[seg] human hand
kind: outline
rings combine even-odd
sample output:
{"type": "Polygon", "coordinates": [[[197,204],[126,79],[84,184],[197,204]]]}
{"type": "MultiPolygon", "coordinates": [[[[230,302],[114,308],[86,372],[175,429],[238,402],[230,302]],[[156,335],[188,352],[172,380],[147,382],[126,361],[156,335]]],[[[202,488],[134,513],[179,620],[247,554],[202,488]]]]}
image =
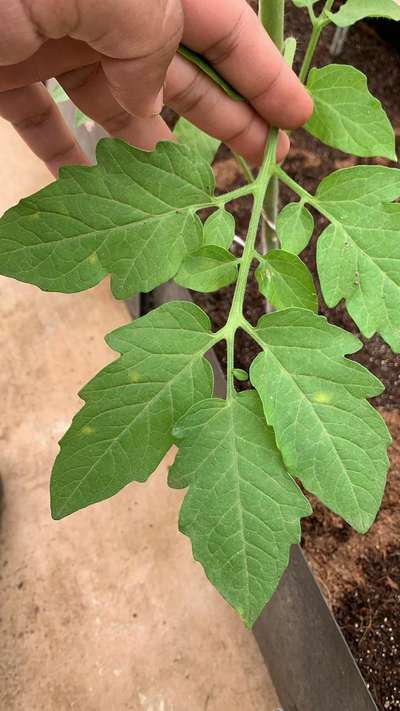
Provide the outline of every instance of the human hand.
{"type": "MultiPolygon", "coordinates": [[[[99,3],[95,0],[9,0],[0,6],[0,114],[12,123],[26,142],[56,176],[60,165],[83,163],[87,160],[42,82],[55,76],[75,105],[115,137],[120,137],[139,147],[152,149],[157,141],[170,138],[171,133],[159,114],[164,103],[254,163],[259,162],[263,154],[269,124],[290,130],[304,124],[313,110],[311,99],[265,32],[256,15],[245,0],[106,0],[99,3]],[[180,41],[190,48],[204,55],[216,69],[248,102],[235,102],[198,69],[175,53],[180,41]]],[[[278,153],[283,158],[289,144],[286,135],[282,133],[278,153]]]]}

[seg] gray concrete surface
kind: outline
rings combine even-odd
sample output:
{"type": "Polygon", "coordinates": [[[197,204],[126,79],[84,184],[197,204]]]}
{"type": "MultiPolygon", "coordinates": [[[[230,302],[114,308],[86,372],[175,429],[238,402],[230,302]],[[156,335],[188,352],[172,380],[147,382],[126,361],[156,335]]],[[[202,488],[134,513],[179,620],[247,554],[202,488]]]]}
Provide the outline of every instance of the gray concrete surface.
{"type": "MultiPolygon", "coordinates": [[[[0,278],[0,474],[5,488],[0,547],[0,711],[273,711],[279,704],[254,639],[206,580],[200,567],[192,561],[189,542],[177,532],[177,516],[182,494],[167,489],[165,479],[172,452],[147,485],[131,485],[113,499],[55,524],[49,514],[48,482],[58,440],[81,404],[76,394],[80,387],[114,356],[103,342],[103,334],[130,320],[124,305],[111,299],[106,283],[84,294],[66,296],[41,293],[37,288],[0,278]]],[[[50,180],[48,172],[28,151],[10,127],[0,121],[0,212],[50,180]]]]}

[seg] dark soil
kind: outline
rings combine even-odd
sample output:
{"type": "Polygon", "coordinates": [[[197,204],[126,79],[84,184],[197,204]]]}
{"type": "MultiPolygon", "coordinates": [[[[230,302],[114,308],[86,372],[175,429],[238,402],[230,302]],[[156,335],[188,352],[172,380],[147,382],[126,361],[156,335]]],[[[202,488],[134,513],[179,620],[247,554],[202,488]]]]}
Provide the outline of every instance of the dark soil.
{"type": "MultiPolygon", "coordinates": [[[[381,408],[396,442],[391,453],[391,470],[382,510],[375,525],[365,537],[360,536],[317,501],[313,501],[315,514],[304,522],[304,549],[380,710],[391,711],[400,708],[400,550],[397,543],[400,525],[400,355],[394,355],[386,344],[377,336],[369,340],[364,339],[342,305],[335,309],[328,309],[320,297],[320,312],[328,317],[329,321],[352,332],[362,340],[364,347],[354,358],[367,367],[384,382],[387,391],[372,402],[381,408]]],[[[381,38],[372,24],[360,23],[350,31],[343,54],[333,61],[354,65],[369,76],[369,89],[383,102],[400,140],[400,57],[390,44],[381,38]]],[[[334,170],[359,163],[391,164],[385,160],[358,160],[324,146],[303,131],[292,135],[292,149],[285,165],[287,172],[310,191],[314,192],[320,180],[334,170]]],[[[217,329],[225,323],[233,291],[233,286],[211,295],[194,294],[195,301],[206,310],[217,329]]],[[[242,183],[234,161],[223,148],[217,157],[215,168],[219,189],[226,190],[242,183]]],[[[297,37],[300,47],[306,47],[308,32],[308,13],[289,7],[287,12],[289,33],[297,37]]],[[[253,280],[249,286],[245,316],[254,324],[263,313],[265,307],[253,280]]],[[[236,366],[247,370],[257,351],[257,347],[243,335],[239,335],[236,362],[236,366]]],[[[238,234],[245,238],[249,217],[250,200],[243,200],[230,207],[236,219],[238,234]]],[[[323,218],[315,214],[317,229],[313,240],[302,256],[312,271],[319,291],[315,260],[315,246],[318,235],[325,225],[323,218]]],[[[333,30],[327,29],[315,60],[319,66],[332,62],[329,51],[333,30]]],[[[282,206],[294,198],[284,186],[281,192],[282,206]]],[[[225,367],[224,345],[216,352],[225,367]]]]}

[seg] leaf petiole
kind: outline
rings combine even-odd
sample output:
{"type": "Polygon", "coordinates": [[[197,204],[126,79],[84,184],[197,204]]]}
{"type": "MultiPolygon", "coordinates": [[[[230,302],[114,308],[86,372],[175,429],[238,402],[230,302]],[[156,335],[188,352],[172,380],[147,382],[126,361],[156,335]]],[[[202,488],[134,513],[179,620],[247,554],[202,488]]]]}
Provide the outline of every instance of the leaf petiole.
{"type": "Polygon", "coordinates": [[[311,35],[300,71],[299,78],[301,82],[306,83],[308,75],[316,49],[318,45],[322,31],[331,21],[330,19],[325,16],[325,13],[330,11],[335,0],[327,0],[321,14],[317,17],[313,11],[314,18],[310,15],[313,26],[311,35]]]}

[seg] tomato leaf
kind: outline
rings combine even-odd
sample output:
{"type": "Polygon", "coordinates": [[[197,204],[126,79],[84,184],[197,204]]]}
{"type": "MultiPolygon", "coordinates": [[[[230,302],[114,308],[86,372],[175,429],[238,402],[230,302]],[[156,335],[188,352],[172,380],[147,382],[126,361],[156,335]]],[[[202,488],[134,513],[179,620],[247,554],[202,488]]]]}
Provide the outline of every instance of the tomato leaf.
{"type": "Polygon", "coordinates": [[[362,19],[369,17],[380,17],[400,21],[400,5],[394,0],[348,0],[345,4],[340,7],[336,13],[328,12],[323,13],[338,27],[347,27],[362,19]]]}
{"type": "Polygon", "coordinates": [[[171,302],[109,335],[106,342],[122,356],[101,371],[80,393],[86,404],[74,419],[72,425],[60,443],[60,451],[54,466],[51,483],[51,501],[53,517],[58,519],[115,494],[132,481],[144,482],[158,465],[173,443],[172,430],[175,423],[193,404],[211,396],[213,389],[213,377],[211,367],[202,355],[212,346],[213,338],[208,317],[193,303],[171,302]]]}
{"type": "Polygon", "coordinates": [[[396,160],[395,137],[393,129],[379,100],[373,97],[368,90],[367,80],[364,74],[351,66],[331,64],[320,69],[314,68],[310,71],[307,85],[314,102],[314,114],[305,126],[308,132],[329,146],[362,157],[378,156],[396,160]]]}
{"type": "Polygon", "coordinates": [[[312,236],[314,228],[314,220],[311,214],[301,202],[291,203],[285,206],[278,216],[277,223],[277,235],[283,249],[288,252],[298,255],[308,244],[312,236]]]}
{"type": "Polygon", "coordinates": [[[175,125],[174,133],[179,143],[186,145],[189,148],[210,164],[212,163],[221,143],[220,141],[210,136],[195,126],[182,116],[175,125]]]}
{"type": "Polygon", "coordinates": [[[122,299],[140,291],[147,292],[173,277],[185,255],[198,249],[202,242],[202,226],[195,212],[197,208],[213,204],[214,179],[210,166],[186,147],[169,142],[161,142],[152,154],[135,148],[122,141],[114,139],[104,139],[99,142],[97,153],[98,166],[92,167],[66,167],[61,169],[59,180],[9,210],[0,221],[0,273],[34,284],[47,291],[75,292],[93,287],[108,274],[112,274],[111,286],[114,296],[122,299]]]}
{"type": "Polygon", "coordinates": [[[365,400],[382,392],[384,386],[365,369],[343,356],[359,350],[363,345],[350,334],[327,323],[326,319],[305,310],[288,309],[261,318],[256,330],[256,338],[264,350],[251,365],[250,377],[262,400],[267,421],[274,429],[277,442],[285,463],[292,475],[299,477],[305,487],[358,531],[366,532],[374,521],[382,499],[388,467],[387,449],[392,441],[381,415],[365,400]]]}
{"type": "Polygon", "coordinates": [[[388,203],[400,196],[400,170],[376,166],[359,166],[334,173],[321,183],[316,195],[317,204],[332,223],[319,238],[317,248],[317,264],[323,297],[329,307],[335,307],[342,298],[346,300],[347,309],[365,337],[371,338],[377,331],[395,352],[400,350],[400,205],[388,203]]]}
{"type": "Polygon", "coordinates": [[[204,245],[213,245],[228,249],[231,245],[235,236],[235,221],[232,215],[222,208],[209,217],[204,224],[204,245]]]}
{"type": "Polygon", "coordinates": [[[180,449],[174,465],[170,468],[169,484],[178,488],[190,486],[180,514],[180,530],[191,539],[194,558],[202,564],[209,579],[222,595],[239,613],[247,626],[251,627],[276,588],[288,562],[291,544],[300,541],[300,520],[311,513],[310,505],[286,470],[276,444],[272,429],[266,425],[260,401],[256,393],[252,391],[236,396],[227,402],[219,400],[206,400],[192,408],[189,412],[174,428],[174,435],[180,449]]]}
{"type": "Polygon", "coordinates": [[[318,312],[318,300],[312,276],[306,265],[297,256],[282,250],[272,250],[264,259],[256,271],[256,275],[260,292],[268,299],[269,303],[279,309],[290,307],[299,307],[318,312]]]}
{"type": "Polygon", "coordinates": [[[201,292],[212,292],[224,287],[236,281],[238,262],[237,258],[225,249],[212,245],[206,245],[196,252],[187,256],[184,260],[174,280],[181,286],[201,292]]]}

